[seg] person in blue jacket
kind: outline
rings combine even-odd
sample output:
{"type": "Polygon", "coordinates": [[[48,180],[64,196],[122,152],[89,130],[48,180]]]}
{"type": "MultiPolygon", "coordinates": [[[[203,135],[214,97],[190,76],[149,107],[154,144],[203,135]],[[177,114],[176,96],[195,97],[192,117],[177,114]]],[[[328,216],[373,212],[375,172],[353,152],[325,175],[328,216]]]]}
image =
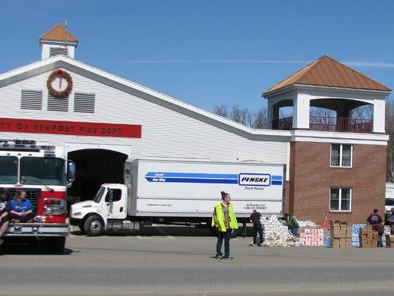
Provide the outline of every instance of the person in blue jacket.
{"type": "Polygon", "coordinates": [[[26,199],[26,192],[22,190],[18,192],[17,193],[14,200],[11,200],[10,205],[10,212],[11,222],[15,223],[22,222],[20,223],[27,222],[31,222],[34,216],[33,207],[30,201],[31,200],[26,199]]]}
{"type": "Polygon", "coordinates": [[[392,236],[394,233],[394,208],[391,208],[388,219],[389,225],[390,223],[391,231],[392,236]]]}

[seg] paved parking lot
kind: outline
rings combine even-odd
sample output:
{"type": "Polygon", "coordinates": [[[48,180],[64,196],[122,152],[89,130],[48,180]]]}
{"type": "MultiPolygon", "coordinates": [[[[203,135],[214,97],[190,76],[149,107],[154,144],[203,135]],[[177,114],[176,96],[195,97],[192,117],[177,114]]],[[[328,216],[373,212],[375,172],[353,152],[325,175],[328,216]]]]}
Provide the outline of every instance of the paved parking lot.
{"type": "Polygon", "coordinates": [[[1,295],[142,295],[359,295],[391,295],[394,288],[393,278],[394,272],[394,249],[330,249],[318,247],[312,248],[263,248],[246,246],[252,238],[235,238],[231,242],[233,261],[222,261],[213,259],[215,239],[208,231],[191,227],[154,227],[140,234],[128,235],[106,235],[99,237],[87,237],[75,231],[68,239],[66,252],[62,255],[45,255],[45,250],[8,246],[2,250],[0,275],[1,295]]]}

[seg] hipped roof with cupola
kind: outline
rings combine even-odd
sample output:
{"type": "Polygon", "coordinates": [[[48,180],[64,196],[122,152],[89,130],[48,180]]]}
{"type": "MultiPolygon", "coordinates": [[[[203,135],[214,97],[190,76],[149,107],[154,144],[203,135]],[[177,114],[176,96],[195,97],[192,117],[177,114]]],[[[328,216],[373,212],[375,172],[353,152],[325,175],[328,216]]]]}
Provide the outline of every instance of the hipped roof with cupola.
{"type": "Polygon", "coordinates": [[[57,24],[52,28],[41,36],[40,38],[40,42],[44,41],[42,40],[49,41],[58,41],[63,42],[78,43],[78,40],[69,32],[67,30],[62,24],[57,24]]]}
{"type": "Polygon", "coordinates": [[[298,85],[306,85],[315,86],[332,87],[352,89],[383,91],[391,91],[389,88],[378,82],[366,76],[335,60],[328,56],[323,56],[277,84],[266,91],[263,95],[268,96],[278,91],[298,85]]]}

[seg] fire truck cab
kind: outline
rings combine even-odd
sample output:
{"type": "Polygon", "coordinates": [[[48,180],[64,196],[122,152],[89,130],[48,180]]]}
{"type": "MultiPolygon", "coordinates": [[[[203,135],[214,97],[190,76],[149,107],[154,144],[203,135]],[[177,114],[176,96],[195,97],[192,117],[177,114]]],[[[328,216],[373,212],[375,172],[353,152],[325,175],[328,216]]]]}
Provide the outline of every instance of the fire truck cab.
{"type": "Polygon", "coordinates": [[[67,161],[67,157],[63,147],[42,143],[30,140],[0,140],[0,187],[5,190],[8,200],[13,199],[17,191],[26,191],[26,198],[30,200],[34,208],[35,216],[33,220],[28,223],[14,223],[11,219],[8,229],[2,238],[6,243],[17,242],[27,243],[34,242],[42,242],[46,244],[49,252],[63,252],[69,227],[66,221],[66,204],[67,198],[66,194],[67,188],[75,180],[75,166],[73,162],[67,161]]]}

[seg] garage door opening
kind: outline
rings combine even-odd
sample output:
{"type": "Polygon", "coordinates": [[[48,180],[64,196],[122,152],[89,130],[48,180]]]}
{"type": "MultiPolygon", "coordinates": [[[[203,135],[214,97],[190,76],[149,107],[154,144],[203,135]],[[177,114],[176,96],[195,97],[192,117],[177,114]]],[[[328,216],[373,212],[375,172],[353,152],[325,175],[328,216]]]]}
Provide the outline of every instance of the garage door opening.
{"type": "Polygon", "coordinates": [[[76,165],[77,171],[76,179],[73,184],[68,190],[68,198],[71,203],[81,201],[92,199],[102,183],[123,183],[123,172],[125,160],[127,159],[127,155],[125,154],[109,150],[97,149],[83,149],[85,150],[80,150],[69,152],[68,159],[74,161],[76,165]]]}

